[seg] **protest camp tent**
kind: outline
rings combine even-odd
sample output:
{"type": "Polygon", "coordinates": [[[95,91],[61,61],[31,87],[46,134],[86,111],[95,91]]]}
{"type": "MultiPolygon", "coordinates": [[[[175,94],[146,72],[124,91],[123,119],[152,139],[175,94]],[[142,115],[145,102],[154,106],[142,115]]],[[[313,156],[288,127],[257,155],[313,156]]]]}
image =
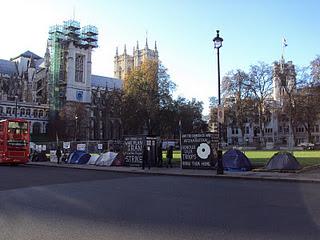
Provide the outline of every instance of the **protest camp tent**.
{"type": "Polygon", "coordinates": [[[295,157],[290,153],[288,152],[278,152],[273,155],[268,162],[265,167],[265,169],[270,170],[297,170],[302,168],[302,167],[295,157]]]}
{"type": "Polygon", "coordinates": [[[86,164],[89,160],[91,156],[91,155],[85,152],[86,151],[77,150],[75,151],[74,152],[70,154],[68,161],[68,163],[75,164],[86,164]]]}
{"type": "Polygon", "coordinates": [[[252,169],[252,165],[250,161],[246,156],[244,153],[237,149],[230,149],[224,154],[222,158],[223,162],[224,169],[232,171],[232,170],[237,171],[249,171],[252,169]]]}
{"type": "Polygon", "coordinates": [[[100,166],[111,166],[117,155],[117,153],[113,152],[105,152],[107,153],[102,153],[98,158],[96,161],[95,165],[100,166]]]}
{"type": "Polygon", "coordinates": [[[99,156],[100,155],[91,155],[91,156],[88,162],[87,163],[87,164],[94,165],[95,165],[97,160],[99,156]]]}
{"type": "Polygon", "coordinates": [[[124,154],[121,152],[119,152],[116,157],[113,161],[111,166],[124,166],[125,158],[124,154]]]}
{"type": "Polygon", "coordinates": [[[31,161],[38,162],[50,161],[49,160],[47,156],[46,157],[45,151],[40,151],[42,152],[33,152],[32,156],[31,161]]]}

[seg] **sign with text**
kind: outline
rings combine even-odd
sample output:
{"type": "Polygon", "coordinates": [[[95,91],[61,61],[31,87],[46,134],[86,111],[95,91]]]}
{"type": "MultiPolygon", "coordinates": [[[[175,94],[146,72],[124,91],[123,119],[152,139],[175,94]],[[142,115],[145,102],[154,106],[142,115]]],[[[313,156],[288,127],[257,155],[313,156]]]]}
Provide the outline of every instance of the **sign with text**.
{"type": "Polygon", "coordinates": [[[50,150],[50,162],[54,162],[57,163],[57,161],[56,150],[50,150]]]}
{"type": "Polygon", "coordinates": [[[81,151],[85,151],[86,149],[86,144],[77,144],[77,150],[81,151]]]}
{"type": "Polygon", "coordinates": [[[201,134],[183,134],[182,137],[181,150],[182,168],[197,169],[208,169],[212,168],[214,156],[214,150],[212,146],[213,145],[214,135],[211,133],[205,133],[201,134]]]}
{"type": "Polygon", "coordinates": [[[143,149],[143,145],[145,137],[141,136],[127,136],[129,137],[125,137],[125,142],[124,142],[126,154],[125,155],[125,165],[130,166],[141,166],[142,164],[143,149]]]}
{"type": "Polygon", "coordinates": [[[63,142],[63,148],[66,149],[70,149],[70,142],[63,142]]]}

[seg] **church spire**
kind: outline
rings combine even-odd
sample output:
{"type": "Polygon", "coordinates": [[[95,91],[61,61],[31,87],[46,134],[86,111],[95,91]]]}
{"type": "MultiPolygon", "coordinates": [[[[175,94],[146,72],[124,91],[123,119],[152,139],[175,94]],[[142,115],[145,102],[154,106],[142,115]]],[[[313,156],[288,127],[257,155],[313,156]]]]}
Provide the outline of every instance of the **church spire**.
{"type": "Polygon", "coordinates": [[[155,46],[154,50],[157,51],[157,41],[155,41],[155,46]]]}
{"type": "Polygon", "coordinates": [[[127,54],[126,45],[125,43],[124,48],[124,54],[126,55],[127,54]]]}
{"type": "Polygon", "coordinates": [[[146,38],[146,44],[145,48],[148,49],[148,35],[146,38]]]}
{"type": "Polygon", "coordinates": [[[46,51],[45,54],[44,58],[45,62],[45,67],[48,68],[49,68],[50,64],[50,56],[49,45],[49,41],[47,41],[46,51]]]}
{"type": "Polygon", "coordinates": [[[36,65],[34,60],[33,55],[31,55],[29,63],[29,66],[27,67],[32,68],[36,68],[36,65]]]}
{"type": "Polygon", "coordinates": [[[139,50],[139,42],[137,41],[136,49],[139,50]]]}
{"type": "Polygon", "coordinates": [[[118,47],[116,47],[116,57],[118,57],[118,47]]]}

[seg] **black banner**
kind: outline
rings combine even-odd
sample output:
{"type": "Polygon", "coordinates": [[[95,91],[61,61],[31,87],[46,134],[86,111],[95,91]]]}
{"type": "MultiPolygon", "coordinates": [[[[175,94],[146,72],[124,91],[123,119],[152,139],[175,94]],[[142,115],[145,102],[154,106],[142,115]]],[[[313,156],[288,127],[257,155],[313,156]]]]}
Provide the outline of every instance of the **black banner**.
{"type": "Polygon", "coordinates": [[[142,164],[143,149],[144,141],[145,137],[141,136],[132,136],[128,137],[125,137],[125,143],[124,141],[125,147],[125,152],[126,150],[125,159],[125,165],[128,166],[141,166],[142,164]]]}
{"type": "Polygon", "coordinates": [[[197,169],[209,169],[213,167],[215,160],[213,143],[217,141],[214,141],[215,136],[211,133],[205,133],[203,134],[183,134],[182,137],[181,150],[182,168],[197,169]]]}

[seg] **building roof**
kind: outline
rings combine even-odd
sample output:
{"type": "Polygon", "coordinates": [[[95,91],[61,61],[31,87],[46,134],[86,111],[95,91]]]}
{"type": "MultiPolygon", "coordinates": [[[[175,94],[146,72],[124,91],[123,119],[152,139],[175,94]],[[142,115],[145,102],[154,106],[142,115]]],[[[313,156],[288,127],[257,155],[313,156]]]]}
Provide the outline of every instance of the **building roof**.
{"type": "Polygon", "coordinates": [[[11,75],[18,74],[18,70],[16,64],[13,62],[6,60],[0,59],[0,74],[6,74],[11,75]]]}
{"type": "Polygon", "coordinates": [[[95,75],[91,75],[91,83],[92,87],[96,87],[112,89],[121,89],[123,84],[123,81],[120,79],[108,77],[101,76],[95,75]]]}
{"type": "Polygon", "coordinates": [[[16,57],[11,59],[12,60],[14,60],[20,57],[31,58],[31,57],[36,60],[41,59],[41,57],[32,52],[28,50],[28,51],[25,52],[16,57]]]}

